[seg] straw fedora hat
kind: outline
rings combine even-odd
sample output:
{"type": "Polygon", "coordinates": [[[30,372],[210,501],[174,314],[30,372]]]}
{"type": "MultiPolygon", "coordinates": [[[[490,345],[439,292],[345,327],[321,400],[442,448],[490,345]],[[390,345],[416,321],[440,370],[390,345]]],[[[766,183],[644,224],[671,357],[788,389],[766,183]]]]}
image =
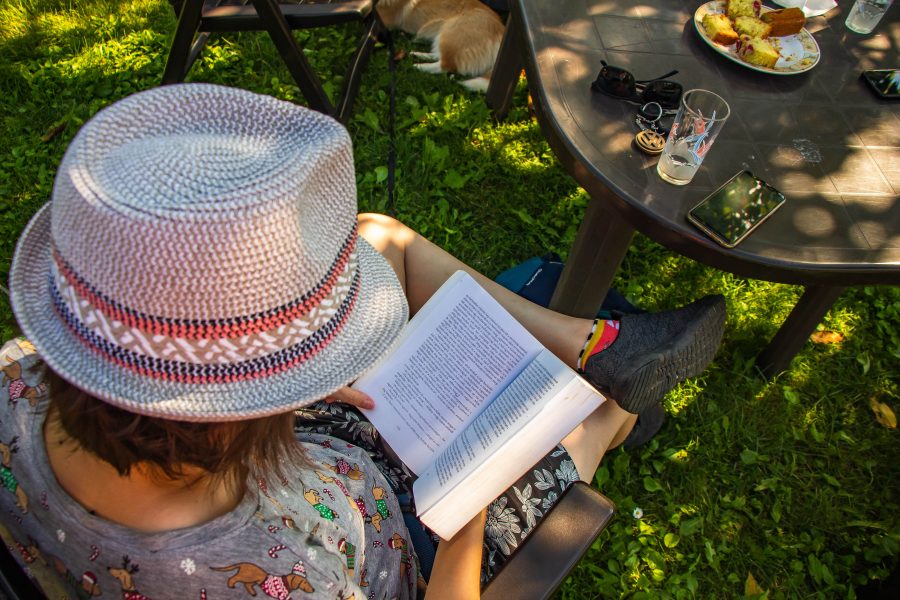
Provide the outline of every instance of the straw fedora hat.
{"type": "Polygon", "coordinates": [[[10,273],[12,307],[20,325],[48,365],[62,377],[96,397],[132,412],[177,420],[204,421],[240,420],[282,412],[314,402],[353,380],[391,347],[409,314],[402,287],[386,260],[357,234],[357,202],[351,142],[344,128],[331,118],[296,105],[246,91],[205,84],[185,84],[157,88],[132,95],[102,110],[79,131],[59,166],[50,202],[33,217],[18,242],[10,273]]]}

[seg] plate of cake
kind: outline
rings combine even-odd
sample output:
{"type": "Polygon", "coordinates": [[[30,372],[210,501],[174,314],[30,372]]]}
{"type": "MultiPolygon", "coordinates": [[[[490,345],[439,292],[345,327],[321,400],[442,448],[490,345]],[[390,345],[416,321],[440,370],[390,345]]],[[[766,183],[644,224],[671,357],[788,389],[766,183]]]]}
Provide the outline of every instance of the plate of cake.
{"type": "Polygon", "coordinates": [[[819,62],[820,52],[817,42],[805,28],[805,17],[799,7],[774,10],[762,5],[760,0],[714,0],[700,6],[694,14],[694,24],[700,37],[715,50],[727,58],[752,70],[779,75],[794,75],[810,70],[819,62]]]}

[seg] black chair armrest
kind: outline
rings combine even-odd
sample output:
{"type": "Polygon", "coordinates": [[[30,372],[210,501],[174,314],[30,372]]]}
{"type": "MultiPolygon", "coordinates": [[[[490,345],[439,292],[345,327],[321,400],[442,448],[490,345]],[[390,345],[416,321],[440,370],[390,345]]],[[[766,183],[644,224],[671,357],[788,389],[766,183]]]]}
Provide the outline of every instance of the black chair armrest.
{"type": "Polygon", "coordinates": [[[45,598],[41,591],[22,569],[9,550],[4,541],[0,540],[0,597],[9,600],[40,600],[45,598]]]}
{"type": "Polygon", "coordinates": [[[515,552],[504,567],[482,592],[481,599],[486,600],[534,600],[551,596],[608,524],[614,512],[614,506],[610,500],[583,482],[577,482],[566,491],[523,544],[515,552]]]}

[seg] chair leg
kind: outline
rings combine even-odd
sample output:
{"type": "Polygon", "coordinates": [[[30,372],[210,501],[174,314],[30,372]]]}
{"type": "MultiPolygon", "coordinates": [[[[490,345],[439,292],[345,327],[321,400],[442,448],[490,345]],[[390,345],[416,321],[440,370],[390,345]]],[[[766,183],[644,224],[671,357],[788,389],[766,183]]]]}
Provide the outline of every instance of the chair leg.
{"type": "Polygon", "coordinates": [[[165,69],[162,81],[163,85],[181,82],[205,42],[205,36],[194,52],[194,38],[199,28],[204,0],[185,0],[182,5],[177,27],[165,69]]]}
{"type": "Polygon", "coordinates": [[[349,118],[360,84],[362,73],[374,48],[376,40],[385,40],[390,36],[390,32],[384,27],[375,10],[363,21],[365,31],[352,58],[346,73],[343,87],[337,108],[336,117],[339,121],[346,124],[349,118]]]}
{"type": "Polygon", "coordinates": [[[274,43],[278,51],[311,108],[329,115],[335,115],[335,109],[324,90],[320,82],[296,41],[286,20],[278,5],[277,0],[252,0],[258,15],[274,43]]]}

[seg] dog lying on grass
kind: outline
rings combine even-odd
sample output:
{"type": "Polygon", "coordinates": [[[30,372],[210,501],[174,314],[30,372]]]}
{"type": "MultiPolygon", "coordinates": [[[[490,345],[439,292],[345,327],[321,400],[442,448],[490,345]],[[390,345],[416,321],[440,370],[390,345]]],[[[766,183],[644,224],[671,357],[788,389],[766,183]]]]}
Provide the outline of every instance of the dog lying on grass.
{"type": "Polygon", "coordinates": [[[377,5],[378,14],[388,28],[401,30],[432,42],[431,53],[416,52],[410,54],[423,61],[416,64],[417,68],[430,73],[452,72],[467,77],[461,84],[472,91],[486,91],[505,28],[498,14],[477,0],[380,0],[377,5]]]}

